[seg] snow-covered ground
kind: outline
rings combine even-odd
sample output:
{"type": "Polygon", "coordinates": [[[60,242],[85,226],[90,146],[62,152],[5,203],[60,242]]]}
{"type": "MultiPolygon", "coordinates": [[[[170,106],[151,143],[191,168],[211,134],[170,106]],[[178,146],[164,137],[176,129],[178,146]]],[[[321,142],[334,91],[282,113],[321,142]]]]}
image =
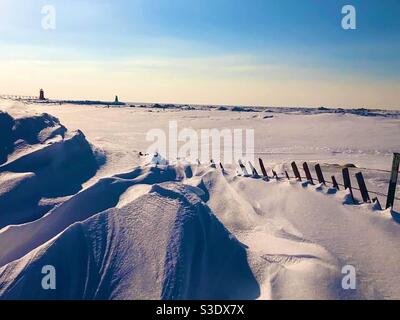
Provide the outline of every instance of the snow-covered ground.
{"type": "Polygon", "coordinates": [[[383,299],[400,299],[400,276],[397,266],[399,259],[400,224],[396,223],[390,211],[377,211],[372,204],[352,205],[347,191],[281,179],[268,181],[236,175],[236,167],[227,165],[225,173],[204,163],[199,165],[180,163],[173,166],[157,166],[147,163],[137,154],[147,149],[146,133],[153,128],[168,129],[169,120],[175,120],[181,128],[203,129],[208,128],[250,128],[255,130],[255,157],[263,159],[269,172],[273,169],[282,174],[293,162],[321,163],[327,181],[333,173],[341,183],[341,166],[352,163],[351,173],[363,171],[369,190],[380,192],[378,199],[384,204],[393,152],[400,152],[400,115],[394,112],[329,112],[325,110],[289,109],[242,112],[202,108],[184,111],[174,108],[161,109],[25,103],[0,100],[0,124],[0,298],[157,299],[383,299]],[[41,269],[44,265],[53,265],[57,272],[57,290],[43,290],[41,269]],[[357,290],[343,290],[342,285],[342,267],[352,265],[356,269],[357,290]]]}

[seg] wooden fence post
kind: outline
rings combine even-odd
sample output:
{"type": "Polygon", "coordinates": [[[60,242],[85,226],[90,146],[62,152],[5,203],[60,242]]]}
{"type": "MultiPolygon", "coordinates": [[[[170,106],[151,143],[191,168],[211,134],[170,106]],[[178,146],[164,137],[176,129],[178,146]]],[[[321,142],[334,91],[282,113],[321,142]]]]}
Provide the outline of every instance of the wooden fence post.
{"type": "Polygon", "coordinates": [[[211,159],[210,162],[210,164],[212,168],[216,168],[216,165],[213,159],[211,159]]]}
{"type": "Polygon", "coordinates": [[[222,173],[225,173],[225,170],[222,163],[220,161],[220,167],[222,171],[222,173]]]}
{"type": "Polygon", "coordinates": [[[294,172],[294,174],[297,179],[297,180],[301,182],[302,180],[297,166],[295,162],[292,162],[291,165],[294,172]]]}
{"type": "Polygon", "coordinates": [[[354,197],[351,185],[350,175],[349,173],[349,169],[347,168],[343,168],[342,170],[343,178],[345,189],[345,190],[349,189],[350,191],[351,196],[353,201],[354,201],[354,197]]]}
{"type": "Polygon", "coordinates": [[[313,179],[310,172],[309,167],[307,163],[308,162],[304,162],[303,164],[303,168],[305,172],[307,180],[313,185],[314,185],[313,179]]]}
{"type": "Polygon", "coordinates": [[[278,173],[277,175],[276,171],[272,170],[273,175],[277,181],[279,180],[278,173]]]}
{"type": "Polygon", "coordinates": [[[400,164],[400,153],[395,153],[394,155],[392,167],[391,178],[389,184],[388,196],[387,197],[386,209],[393,208],[394,204],[396,189],[400,164]]]}
{"type": "Polygon", "coordinates": [[[238,160],[239,165],[242,170],[244,176],[249,176],[248,172],[246,168],[242,162],[241,160],[238,160]]]}
{"type": "Polygon", "coordinates": [[[316,164],[315,167],[316,172],[318,179],[319,183],[321,183],[325,185],[326,184],[321,168],[319,164],[316,164]]]}
{"type": "Polygon", "coordinates": [[[382,210],[382,208],[378,198],[376,197],[372,199],[372,202],[376,205],[378,210],[382,210]]]}
{"type": "Polygon", "coordinates": [[[269,177],[266,170],[262,159],[260,157],[259,160],[259,164],[263,175],[266,180],[269,181],[269,177]]]}
{"type": "Polygon", "coordinates": [[[286,177],[289,181],[290,179],[289,175],[287,171],[285,171],[285,172],[286,177]]]}
{"type": "Polygon", "coordinates": [[[260,177],[256,169],[249,160],[249,164],[252,171],[253,177],[259,178],[260,177]]]}
{"type": "Polygon", "coordinates": [[[356,178],[359,186],[360,192],[362,196],[364,203],[369,203],[371,202],[370,198],[365,182],[362,172],[360,172],[356,174],[356,178]]]}
{"type": "Polygon", "coordinates": [[[332,176],[332,179],[333,187],[337,189],[338,190],[340,190],[339,186],[335,177],[336,176],[332,176]]]}

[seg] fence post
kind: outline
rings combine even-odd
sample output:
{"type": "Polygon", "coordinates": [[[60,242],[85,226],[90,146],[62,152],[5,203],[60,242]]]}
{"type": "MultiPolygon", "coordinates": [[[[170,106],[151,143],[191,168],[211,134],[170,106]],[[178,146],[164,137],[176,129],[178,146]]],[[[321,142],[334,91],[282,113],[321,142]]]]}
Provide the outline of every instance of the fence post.
{"type": "Polygon", "coordinates": [[[259,160],[259,164],[263,175],[266,180],[269,181],[269,177],[266,170],[262,159],[260,157],[259,160]]]}
{"type": "Polygon", "coordinates": [[[356,174],[356,177],[359,187],[364,203],[369,203],[371,202],[369,194],[365,183],[364,178],[362,174],[362,172],[360,172],[356,174]]]}
{"type": "Polygon", "coordinates": [[[387,199],[386,209],[393,208],[395,196],[399,170],[400,164],[400,153],[395,153],[394,155],[392,167],[391,178],[389,183],[389,187],[387,199]]]}
{"type": "Polygon", "coordinates": [[[290,179],[289,175],[287,171],[285,171],[285,172],[286,177],[289,181],[290,179]]]}
{"type": "Polygon", "coordinates": [[[330,177],[332,178],[333,187],[337,189],[338,190],[340,190],[339,186],[335,177],[335,176],[330,177]]]}
{"type": "Polygon", "coordinates": [[[308,162],[304,162],[303,164],[303,168],[305,172],[307,180],[313,185],[314,185],[313,179],[310,172],[309,167],[307,163],[308,162]]]}
{"type": "Polygon", "coordinates": [[[225,173],[225,170],[222,163],[220,161],[220,167],[222,171],[222,173],[225,173]]]}
{"type": "Polygon", "coordinates": [[[349,173],[349,169],[347,168],[343,168],[342,170],[343,178],[345,189],[345,190],[349,189],[350,191],[351,197],[354,202],[354,197],[351,185],[350,175],[349,173]]]}
{"type": "Polygon", "coordinates": [[[241,160],[238,160],[239,165],[242,170],[244,176],[249,176],[248,172],[246,168],[242,162],[241,160]]]}
{"type": "Polygon", "coordinates": [[[210,164],[212,168],[216,168],[216,165],[213,159],[211,159],[210,162],[210,164]]]}
{"type": "Polygon", "coordinates": [[[382,210],[382,208],[378,198],[376,197],[372,199],[372,202],[376,205],[378,210],[382,210]]]}
{"type": "Polygon", "coordinates": [[[252,171],[253,177],[258,178],[260,177],[257,171],[250,161],[249,160],[249,164],[252,171]]]}
{"type": "Polygon", "coordinates": [[[316,173],[320,184],[321,183],[325,185],[326,184],[321,168],[319,164],[316,164],[315,167],[316,173]]]}
{"type": "Polygon", "coordinates": [[[302,180],[297,166],[295,162],[292,162],[291,165],[294,172],[294,174],[297,179],[297,180],[301,182],[302,180]]]}
{"type": "Polygon", "coordinates": [[[278,182],[279,178],[276,172],[277,171],[272,170],[273,175],[278,182]]]}

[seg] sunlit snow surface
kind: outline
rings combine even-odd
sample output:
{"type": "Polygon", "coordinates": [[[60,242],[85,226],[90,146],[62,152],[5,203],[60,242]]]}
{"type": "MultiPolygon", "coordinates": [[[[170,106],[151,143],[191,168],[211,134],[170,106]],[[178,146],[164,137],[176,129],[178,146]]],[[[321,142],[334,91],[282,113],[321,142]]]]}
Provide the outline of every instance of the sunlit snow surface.
{"type": "Polygon", "coordinates": [[[183,161],[175,165],[156,164],[147,157],[138,157],[149,145],[145,138],[149,129],[167,129],[169,120],[177,120],[180,128],[254,128],[256,158],[262,157],[269,172],[273,169],[280,174],[290,169],[290,161],[320,163],[328,181],[332,173],[340,180],[341,165],[352,164],[362,169],[351,169],[351,174],[362,170],[370,190],[387,193],[388,173],[377,169],[390,170],[393,152],[400,151],[400,118],[394,113],[362,114],[281,110],[277,112],[240,112],[228,110],[194,110],[127,108],[110,108],[74,105],[28,104],[0,100],[0,124],[0,299],[11,299],[321,299],[400,298],[400,277],[396,267],[400,258],[400,228],[389,211],[375,211],[371,204],[353,205],[348,200],[348,193],[319,185],[313,186],[285,180],[268,182],[236,175],[236,166],[225,165],[225,174],[207,163],[190,165],[183,161]],[[57,290],[43,290],[41,268],[52,264],[57,270],[57,290]],[[357,272],[357,290],[342,290],[342,267],[346,265],[353,265],[357,272]]]}

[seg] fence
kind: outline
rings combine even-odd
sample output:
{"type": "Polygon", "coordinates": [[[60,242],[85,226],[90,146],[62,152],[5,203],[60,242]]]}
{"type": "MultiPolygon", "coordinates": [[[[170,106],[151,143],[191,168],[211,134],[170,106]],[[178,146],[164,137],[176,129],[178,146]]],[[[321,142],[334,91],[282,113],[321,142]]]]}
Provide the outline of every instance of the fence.
{"type": "Polygon", "coordinates": [[[14,95],[0,95],[0,98],[6,99],[17,100],[36,100],[40,98],[37,96],[30,96],[14,95]]]}
{"type": "MultiPolygon", "coordinates": [[[[326,180],[320,165],[318,163],[314,166],[317,177],[316,179],[320,184],[329,185],[338,190],[342,187],[350,192],[350,195],[354,203],[358,203],[354,195],[353,190],[359,191],[364,203],[374,203],[377,209],[383,210],[377,197],[370,198],[370,194],[378,196],[386,197],[386,209],[393,209],[395,200],[400,200],[400,198],[396,197],[396,190],[400,166],[400,153],[394,153],[393,162],[391,171],[376,169],[377,172],[390,173],[389,187],[387,195],[381,192],[368,190],[365,181],[363,173],[361,171],[354,174],[359,188],[352,186],[351,175],[348,167],[342,169],[343,184],[339,183],[334,174],[331,177],[331,181],[326,180]]],[[[288,171],[284,171],[285,176],[280,176],[272,169],[272,175],[276,180],[285,179],[295,179],[300,182],[304,180],[313,185],[314,185],[314,178],[311,173],[309,165],[306,161],[302,165],[305,176],[302,176],[296,162],[292,162],[291,166],[294,176],[291,176],[288,171]]],[[[262,159],[260,157],[259,164],[263,178],[269,182],[270,178],[262,159]]],[[[249,163],[253,177],[260,177],[253,164],[249,163]]],[[[250,175],[241,161],[238,162],[245,176],[252,176],[250,175]]],[[[372,170],[365,168],[356,168],[359,170],[372,170]]]]}

